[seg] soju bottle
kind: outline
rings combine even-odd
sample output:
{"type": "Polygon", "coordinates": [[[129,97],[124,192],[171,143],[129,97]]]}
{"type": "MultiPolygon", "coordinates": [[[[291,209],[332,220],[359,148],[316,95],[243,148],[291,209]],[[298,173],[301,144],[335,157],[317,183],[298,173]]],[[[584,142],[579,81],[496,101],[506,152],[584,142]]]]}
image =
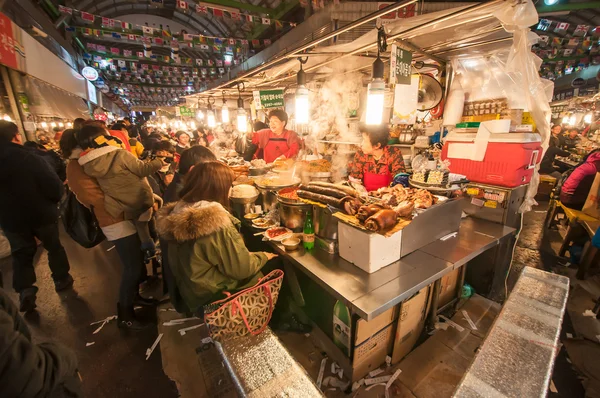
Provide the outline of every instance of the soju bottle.
{"type": "Polygon", "coordinates": [[[350,312],[344,303],[338,300],[335,304],[333,312],[333,339],[335,344],[343,351],[346,356],[350,356],[350,346],[351,324],[350,312]]]}
{"type": "Polygon", "coordinates": [[[314,247],[315,234],[314,233],[314,227],[312,217],[312,212],[309,210],[307,213],[303,231],[303,245],[306,250],[312,250],[314,247]]]}

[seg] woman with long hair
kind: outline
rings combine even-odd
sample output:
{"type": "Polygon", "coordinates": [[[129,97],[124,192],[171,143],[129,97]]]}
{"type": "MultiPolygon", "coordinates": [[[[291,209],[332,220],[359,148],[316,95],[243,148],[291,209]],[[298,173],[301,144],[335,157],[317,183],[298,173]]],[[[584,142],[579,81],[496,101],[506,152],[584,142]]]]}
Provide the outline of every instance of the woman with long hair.
{"type": "Polygon", "coordinates": [[[239,221],[229,213],[229,194],[234,178],[233,173],[228,166],[218,162],[209,162],[196,165],[186,177],[180,201],[167,206],[160,210],[158,215],[157,226],[160,235],[168,243],[168,261],[177,286],[188,312],[201,313],[203,306],[222,297],[224,291],[237,290],[254,285],[262,275],[259,270],[276,255],[264,252],[253,253],[248,251],[238,230],[239,221]]]}

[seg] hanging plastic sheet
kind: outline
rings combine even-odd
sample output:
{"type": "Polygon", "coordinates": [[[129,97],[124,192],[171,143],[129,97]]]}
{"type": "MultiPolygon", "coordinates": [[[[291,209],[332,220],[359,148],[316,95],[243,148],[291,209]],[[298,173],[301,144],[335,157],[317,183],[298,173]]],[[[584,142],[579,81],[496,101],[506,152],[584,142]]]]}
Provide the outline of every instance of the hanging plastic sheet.
{"type": "Polygon", "coordinates": [[[86,101],[80,97],[60,89],[31,76],[27,76],[24,80],[25,84],[25,88],[30,102],[30,109],[33,114],[38,117],[54,117],[67,119],[84,118],[89,118],[89,109],[86,101]]]}

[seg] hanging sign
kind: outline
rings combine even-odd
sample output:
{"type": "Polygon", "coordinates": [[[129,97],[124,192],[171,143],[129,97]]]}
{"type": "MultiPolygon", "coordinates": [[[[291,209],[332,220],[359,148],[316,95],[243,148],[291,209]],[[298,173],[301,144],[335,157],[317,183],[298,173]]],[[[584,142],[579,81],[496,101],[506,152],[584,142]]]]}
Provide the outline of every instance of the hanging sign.
{"type": "Polygon", "coordinates": [[[280,108],[284,107],[284,89],[276,89],[274,90],[268,90],[254,91],[253,93],[256,109],[263,109],[280,108]]]}
{"type": "Polygon", "coordinates": [[[13,22],[5,15],[0,12],[0,63],[14,69],[18,69],[17,55],[15,49],[15,44],[17,44],[14,38],[13,31],[13,22]]]}
{"type": "Polygon", "coordinates": [[[411,73],[412,53],[403,49],[394,44],[393,43],[391,52],[392,56],[390,58],[391,62],[390,69],[390,81],[397,83],[395,84],[410,85],[411,83],[411,73]]]}
{"type": "Polygon", "coordinates": [[[393,112],[393,124],[413,124],[416,122],[419,86],[420,79],[418,75],[410,76],[409,77],[410,84],[404,85],[399,84],[395,86],[395,98],[393,112]]]}
{"type": "Polygon", "coordinates": [[[91,82],[96,81],[99,77],[98,71],[95,68],[87,66],[82,69],[82,74],[84,78],[91,82]]]}
{"type": "Polygon", "coordinates": [[[194,110],[185,106],[180,106],[179,109],[180,116],[185,117],[194,117],[195,115],[194,110]]]}
{"type": "MultiPolygon", "coordinates": [[[[399,19],[410,18],[416,16],[416,4],[408,4],[407,6],[391,12],[382,16],[379,20],[384,24],[397,21],[399,19]]],[[[377,2],[378,10],[381,10],[391,5],[396,4],[392,2],[377,2]]]]}

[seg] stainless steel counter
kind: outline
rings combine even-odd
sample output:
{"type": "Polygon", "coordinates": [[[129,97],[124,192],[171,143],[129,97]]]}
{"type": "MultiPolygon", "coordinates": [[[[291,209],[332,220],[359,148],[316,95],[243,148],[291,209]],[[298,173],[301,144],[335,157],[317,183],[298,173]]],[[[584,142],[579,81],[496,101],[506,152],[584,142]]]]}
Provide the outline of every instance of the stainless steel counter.
{"type": "Polygon", "coordinates": [[[465,264],[471,259],[499,243],[503,239],[515,233],[515,229],[483,220],[467,218],[463,220],[457,236],[444,241],[438,240],[406,256],[394,263],[370,274],[355,266],[337,255],[332,255],[316,249],[311,254],[301,250],[288,254],[280,244],[272,244],[276,251],[286,260],[293,264],[336,298],[345,302],[352,311],[364,319],[370,320],[411,296],[424,287],[441,278],[448,273],[465,264]]]}

